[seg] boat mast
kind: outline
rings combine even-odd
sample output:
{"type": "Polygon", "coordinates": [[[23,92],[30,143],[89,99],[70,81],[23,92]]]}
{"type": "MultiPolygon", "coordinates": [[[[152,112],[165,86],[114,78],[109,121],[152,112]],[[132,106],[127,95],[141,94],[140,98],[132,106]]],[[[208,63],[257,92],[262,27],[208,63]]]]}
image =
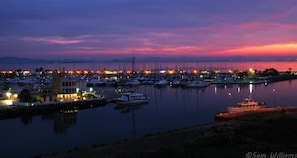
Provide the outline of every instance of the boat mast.
{"type": "Polygon", "coordinates": [[[135,56],[133,54],[133,57],[131,59],[132,73],[136,72],[135,71],[135,56]]]}

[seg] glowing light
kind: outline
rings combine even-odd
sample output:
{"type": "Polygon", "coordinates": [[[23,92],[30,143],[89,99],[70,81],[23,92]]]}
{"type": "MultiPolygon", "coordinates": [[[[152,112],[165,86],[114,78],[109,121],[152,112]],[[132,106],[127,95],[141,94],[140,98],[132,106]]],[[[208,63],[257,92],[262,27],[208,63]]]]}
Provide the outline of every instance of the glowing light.
{"type": "Polygon", "coordinates": [[[11,100],[5,100],[4,103],[6,105],[12,105],[13,103],[13,101],[11,100]]]}
{"type": "Polygon", "coordinates": [[[166,73],[166,70],[161,70],[160,73],[162,74],[166,73]]]}
{"type": "Polygon", "coordinates": [[[144,70],[144,74],[151,74],[153,72],[150,70],[144,70]]]}
{"type": "Polygon", "coordinates": [[[194,70],[193,73],[195,74],[199,74],[201,72],[198,70],[194,70]]]}
{"type": "Polygon", "coordinates": [[[18,96],[18,94],[13,94],[13,97],[16,99],[18,96]]]}
{"type": "Polygon", "coordinates": [[[174,70],[167,70],[167,73],[170,74],[176,74],[176,71],[174,70]]]}
{"type": "Polygon", "coordinates": [[[14,72],[10,70],[6,71],[5,70],[0,72],[3,74],[12,74],[14,72]]]}
{"type": "Polygon", "coordinates": [[[11,92],[6,92],[6,95],[9,100],[12,94],[11,92]]]}
{"type": "Polygon", "coordinates": [[[31,71],[25,70],[23,72],[24,77],[25,76],[27,76],[31,74],[31,71]]]}
{"type": "Polygon", "coordinates": [[[104,73],[107,74],[117,74],[117,71],[109,70],[105,70],[104,73]]]}
{"type": "Polygon", "coordinates": [[[104,74],[104,71],[101,71],[99,70],[95,72],[98,74],[104,74]]]}
{"type": "Polygon", "coordinates": [[[210,74],[210,72],[205,70],[201,71],[201,74],[210,74]]]}
{"type": "Polygon", "coordinates": [[[212,73],[217,74],[221,71],[218,70],[213,70],[212,73]]]}
{"type": "Polygon", "coordinates": [[[249,74],[253,75],[254,73],[255,75],[255,69],[254,71],[251,67],[249,70],[249,74]]]}

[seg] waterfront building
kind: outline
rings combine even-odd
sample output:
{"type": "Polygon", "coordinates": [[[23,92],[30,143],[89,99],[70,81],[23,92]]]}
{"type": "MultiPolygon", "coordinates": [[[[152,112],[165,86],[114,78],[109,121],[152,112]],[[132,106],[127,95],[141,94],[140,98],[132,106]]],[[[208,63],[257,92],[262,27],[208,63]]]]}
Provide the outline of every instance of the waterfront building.
{"type": "Polygon", "coordinates": [[[76,78],[74,78],[70,76],[65,75],[65,74],[62,70],[62,72],[55,71],[53,74],[53,92],[55,99],[62,100],[76,100],[78,99],[77,84],[76,78]]]}

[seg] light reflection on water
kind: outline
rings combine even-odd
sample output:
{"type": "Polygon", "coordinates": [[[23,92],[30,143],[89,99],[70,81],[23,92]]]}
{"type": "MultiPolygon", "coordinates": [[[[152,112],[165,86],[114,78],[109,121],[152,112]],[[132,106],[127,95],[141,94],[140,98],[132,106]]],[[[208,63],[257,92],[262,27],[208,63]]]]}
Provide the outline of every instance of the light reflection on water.
{"type": "Polygon", "coordinates": [[[88,147],[94,144],[110,143],[120,139],[128,138],[180,128],[183,128],[206,123],[213,122],[215,114],[222,111],[226,111],[227,105],[235,105],[237,102],[246,97],[252,92],[253,98],[257,101],[262,101],[266,102],[267,106],[297,106],[296,101],[297,80],[287,81],[275,83],[271,83],[266,86],[262,84],[256,85],[212,85],[203,89],[191,89],[173,88],[168,86],[164,88],[156,88],[152,86],[141,86],[134,89],[151,97],[150,102],[142,106],[128,109],[115,109],[115,104],[111,103],[103,107],[91,109],[82,110],[75,114],[69,116],[59,113],[50,114],[39,116],[4,120],[0,121],[0,133],[1,137],[0,153],[5,157],[11,156],[13,157],[18,156],[22,157],[67,150],[76,147],[88,147]]]}

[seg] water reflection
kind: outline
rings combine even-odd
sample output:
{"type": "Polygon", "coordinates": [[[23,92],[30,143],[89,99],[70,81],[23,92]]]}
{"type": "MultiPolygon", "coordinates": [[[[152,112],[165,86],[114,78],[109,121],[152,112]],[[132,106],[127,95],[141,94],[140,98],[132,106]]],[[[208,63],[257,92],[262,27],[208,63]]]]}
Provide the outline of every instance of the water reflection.
{"type": "Polygon", "coordinates": [[[26,116],[22,116],[21,118],[21,122],[25,125],[28,125],[32,123],[33,116],[27,115],[26,116]]]}
{"type": "Polygon", "coordinates": [[[131,114],[132,128],[132,134],[135,138],[137,136],[136,127],[136,111],[140,109],[144,106],[148,104],[137,104],[139,105],[134,105],[120,106],[116,105],[118,106],[115,106],[114,110],[120,111],[120,113],[128,115],[131,114]]]}
{"type": "MultiPolygon", "coordinates": [[[[66,135],[67,133],[67,129],[69,129],[77,123],[77,112],[56,112],[54,113],[41,115],[41,120],[46,121],[52,121],[53,123],[53,129],[54,133],[58,134],[62,134],[66,135]]],[[[33,123],[33,116],[29,115],[25,115],[27,116],[22,116],[20,119],[23,125],[29,125],[33,123]]]]}
{"type": "Polygon", "coordinates": [[[55,112],[57,113],[50,114],[46,114],[41,116],[41,119],[45,121],[53,121],[53,130],[55,134],[61,134],[66,135],[67,133],[67,129],[69,129],[73,126],[76,125],[77,121],[77,112],[71,112],[67,113],[61,112],[55,112]]]}

